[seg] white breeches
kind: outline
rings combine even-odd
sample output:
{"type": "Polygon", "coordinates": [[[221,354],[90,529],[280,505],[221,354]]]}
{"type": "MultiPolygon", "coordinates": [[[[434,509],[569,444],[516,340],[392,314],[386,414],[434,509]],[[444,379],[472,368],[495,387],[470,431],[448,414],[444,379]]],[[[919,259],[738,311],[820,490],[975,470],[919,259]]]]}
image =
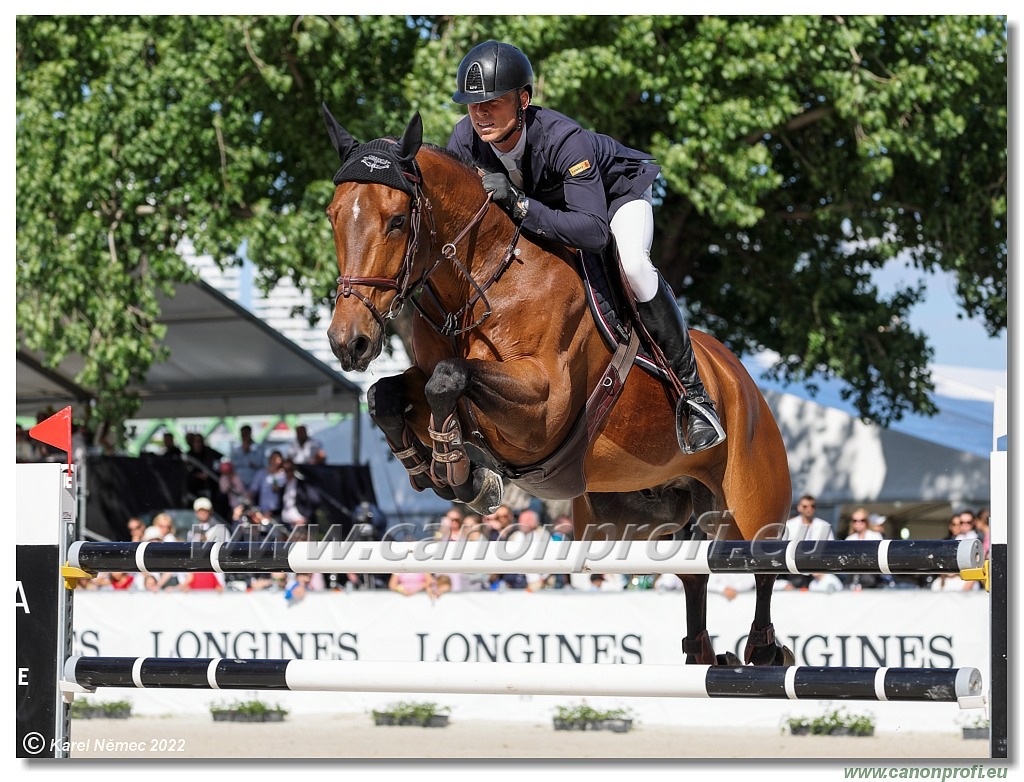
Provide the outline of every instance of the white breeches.
{"type": "Polygon", "coordinates": [[[651,301],[657,293],[659,286],[659,275],[650,258],[650,252],[653,240],[654,222],[651,198],[652,192],[649,187],[642,198],[624,204],[616,211],[610,223],[610,229],[615,239],[625,275],[638,301],[643,302],[651,301]]]}

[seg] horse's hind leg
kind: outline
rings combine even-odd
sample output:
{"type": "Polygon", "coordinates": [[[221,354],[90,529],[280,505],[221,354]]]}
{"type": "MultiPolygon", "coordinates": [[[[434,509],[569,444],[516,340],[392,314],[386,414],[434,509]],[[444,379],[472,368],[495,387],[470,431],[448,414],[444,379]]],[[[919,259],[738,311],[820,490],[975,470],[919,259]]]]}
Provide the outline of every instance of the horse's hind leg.
{"type": "Polygon", "coordinates": [[[795,657],[792,651],[778,642],[775,637],[775,633],[771,618],[770,605],[776,579],[776,574],[758,574],[754,576],[756,596],[755,615],[744,651],[744,662],[756,665],[795,665],[795,657]]]}

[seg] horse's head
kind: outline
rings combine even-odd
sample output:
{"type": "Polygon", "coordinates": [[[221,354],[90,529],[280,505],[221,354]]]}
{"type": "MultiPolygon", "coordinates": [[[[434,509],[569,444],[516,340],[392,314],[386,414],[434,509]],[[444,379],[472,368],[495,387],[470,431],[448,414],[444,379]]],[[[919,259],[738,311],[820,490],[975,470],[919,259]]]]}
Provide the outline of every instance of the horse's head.
{"type": "Polygon", "coordinates": [[[327,212],[332,225],[339,272],[337,301],[328,336],[332,349],[345,371],[362,371],[380,354],[384,343],[386,321],[395,317],[410,292],[412,267],[417,253],[422,201],[419,172],[415,159],[422,142],[422,124],[418,114],[414,115],[400,140],[382,139],[360,144],[334,118],[325,105],[323,112],[331,140],[342,161],[342,166],[335,176],[336,191],[327,212]]]}

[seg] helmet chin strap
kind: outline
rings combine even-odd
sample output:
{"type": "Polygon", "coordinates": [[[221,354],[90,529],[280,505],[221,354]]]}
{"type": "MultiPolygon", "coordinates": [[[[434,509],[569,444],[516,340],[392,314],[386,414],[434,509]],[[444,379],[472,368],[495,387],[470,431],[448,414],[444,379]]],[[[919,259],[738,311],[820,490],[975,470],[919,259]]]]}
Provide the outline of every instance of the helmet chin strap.
{"type": "Polygon", "coordinates": [[[511,136],[520,131],[524,125],[524,110],[521,101],[521,89],[517,89],[516,93],[517,101],[517,124],[512,128],[498,140],[492,143],[496,145],[501,144],[508,140],[511,136]]]}

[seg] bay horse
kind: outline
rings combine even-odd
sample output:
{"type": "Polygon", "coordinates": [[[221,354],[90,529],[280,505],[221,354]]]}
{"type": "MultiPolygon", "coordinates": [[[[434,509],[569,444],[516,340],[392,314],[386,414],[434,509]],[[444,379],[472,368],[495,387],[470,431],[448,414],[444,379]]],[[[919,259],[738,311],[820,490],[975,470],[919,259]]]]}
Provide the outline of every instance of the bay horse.
{"type": "MultiPolygon", "coordinates": [[[[693,515],[701,525],[694,534],[746,540],[780,537],[792,500],[787,454],[777,425],[758,388],[736,356],[711,336],[693,329],[691,336],[701,376],[718,409],[728,439],[714,448],[694,454],[681,452],[675,433],[675,401],[654,373],[630,370],[636,350],[612,350],[597,329],[586,298],[574,249],[528,239],[483,190],[477,168],[439,147],[423,143],[420,116],[415,114],[401,137],[359,143],[322,107],[331,141],[343,164],[334,179],[336,190],[328,209],[340,276],[328,339],[344,371],[363,371],[383,350],[387,324],[409,300],[414,305],[412,366],[401,375],[380,379],[367,391],[370,415],[410,474],[412,485],[489,514],[500,502],[504,478],[542,499],[572,499],[576,539],[586,539],[593,525],[622,539],[645,539],[681,531],[693,515]]],[[[715,655],[707,629],[707,575],[682,575],[686,604],[685,661],[700,664],[740,664],[735,655],[715,655]]],[[[776,641],[769,608],[775,575],[756,575],[756,608],[743,659],[752,664],[792,664],[792,653],[776,641]]]]}

